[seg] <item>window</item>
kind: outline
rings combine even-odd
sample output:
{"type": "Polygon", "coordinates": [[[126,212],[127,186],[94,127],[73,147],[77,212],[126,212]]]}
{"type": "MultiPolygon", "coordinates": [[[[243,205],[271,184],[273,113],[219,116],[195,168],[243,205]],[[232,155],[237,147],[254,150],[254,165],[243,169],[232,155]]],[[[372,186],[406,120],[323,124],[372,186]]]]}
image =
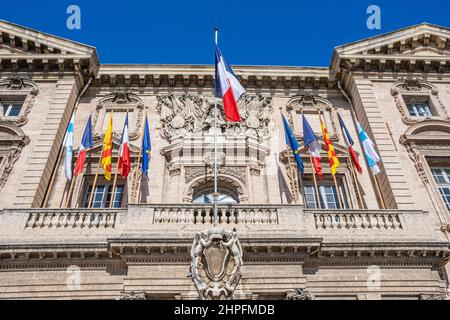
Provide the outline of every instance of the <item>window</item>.
{"type": "Polygon", "coordinates": [[[24,102],[23,100],[0,100],[0,115],[11,117],[15,117],[19,116],[24,102]]]}
{"type": "MultiPolygon", "coordinates": [[[[334,182],[321,181],[317,188],[319,193],[319,197],[317,197],[315,185],[308,181],[305,181],[305,196],[306,200],[307,208],[315,209],[319,209],[318,201],[320,198],[320,209],[339,209],[340,205],[337,191],[334,182]]],[[[342,186],[339,186],[339,191],[343,209],[347,207],[346,199],[344,190],[342,186]]]]}
{"type": "Polygon", "coordinates": [[[431,168],[432,173],[435,181],[436,181],[439,191],[446,206],[448,211],[450,212],[450,168],[431,168]]]}
{"type": "MultiPolygon", "coordinates": [[[[95,188],[94,194],[92,200],[91,208],[109,208],[112,200],[112,184],[97,184],[95,188]]],[[[125,186],[122,184],[117,184],[115,190],[115,195],[114,202],[111,208],[121,208],[123,203],[124,198],[125,186]]],[[[82,207],[87,208],[89,205],[89,201],[91,196],[92,190],[92,185],[89,185],[86,190],[83,198],[83,202],[82,207]]]]}
{"type": "Polygon", "coordinates": [[[411,115],[409,116],[424,117],[431,117],[432,115],[431,110],[428,104],[429,103],[410,103],[412,104],[407,104],[409,114],[411,115]]]}
{"type": "Polygon", "coordinates": [[[405,95],[407,96],[403,96],[408,112],[409,116],[414,117],[429,117],[436,116],[437,114],[433,105],[429,97],[430,96],[409,96],[405,95]]]}
{"type": "MultiPolygon", "coordinates": [[[[208,190],[198,192],[194,195],[193,202],[193,203],[198,204],[213,204],[214,202],[213,191],[208,189],[208,190]]],[[[238,202],[237,198],[232,192],[225,190],[220,190],[220,194],[218,198],[218,204],[237,204],[238,202]]]]}

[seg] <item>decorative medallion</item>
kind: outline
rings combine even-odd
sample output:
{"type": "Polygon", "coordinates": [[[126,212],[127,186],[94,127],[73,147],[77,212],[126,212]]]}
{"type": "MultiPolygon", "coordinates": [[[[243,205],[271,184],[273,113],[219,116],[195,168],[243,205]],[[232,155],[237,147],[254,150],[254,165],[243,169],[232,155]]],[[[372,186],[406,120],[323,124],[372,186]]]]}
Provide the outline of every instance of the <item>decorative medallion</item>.
{"type": "Polygon", "coordinates": [[[243,264],[243,250],[236,233],[236,229],[230,231],[217,227],[213,227],[203,232],[197,232],[194,239],[190,254],[191,256],[190,275],[202,300],[227,300],[231,299],[241,277],[241,271],[243,264]]]}

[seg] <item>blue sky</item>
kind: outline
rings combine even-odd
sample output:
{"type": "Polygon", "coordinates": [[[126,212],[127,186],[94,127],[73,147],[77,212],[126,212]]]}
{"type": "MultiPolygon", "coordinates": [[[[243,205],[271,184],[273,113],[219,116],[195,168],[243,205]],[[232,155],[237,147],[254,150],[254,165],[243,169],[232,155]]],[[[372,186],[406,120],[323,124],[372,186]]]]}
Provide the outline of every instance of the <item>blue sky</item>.
{"type": "Polygon", "coordinates": [[[170,0],[130,0],[126,1],[114,0],[75,0],[69,1],[30,0],[26,1],[10,1],[3,3],[0,18],[9,21],[97,47],[101,63],[196,64],[213,64],[213,26],[220,27],[219,43],[224,55],[231,64],[250,65],[328,66],[335,46],[373,36],[422,22],[427,22],[450,27],[450,0],[433,0],[421,1],[415,0],[375,1],[355,0],[336,1],[320,0],[313,1],[291,0],[254,1],[234,0],[220,1],[194,0],[190,1],[170,0]],[[66,26],[66,9],[71,3],[81,7],[81,30],[69,30],[66,26]],[[369,30],[366,26],[366,9],[371,3],[381,7],[381,30],[369,30]]]}

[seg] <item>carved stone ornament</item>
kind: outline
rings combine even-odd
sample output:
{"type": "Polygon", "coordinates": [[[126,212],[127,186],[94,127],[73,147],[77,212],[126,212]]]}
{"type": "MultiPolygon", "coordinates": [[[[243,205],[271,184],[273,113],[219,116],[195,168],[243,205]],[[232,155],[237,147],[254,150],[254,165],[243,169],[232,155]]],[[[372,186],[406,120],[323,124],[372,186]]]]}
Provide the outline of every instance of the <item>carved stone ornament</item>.
{"type": "Polygon", "coordinates": [[[403,122],[408,125],[412,125],[425,120],[429,120],[432,118],[444,120],[449,119],[449,116],[443,103],[438,94],[438,89],[432,84],[418,78],[404,78],[397,81],[391,89],[391,94],[394,98],[396,106],[401,115],[403,122]],[[435,107],[435,111],[437,114],[430,117],[414,117],[410,116],[404,97],[408,96],[415,96],[420,97],[423,99],[430,99],[435,107]]]}
{"type": "MultiPolygon", "coordinates": [[[[191,135],[197,135],[202,136],[206,131],[211,133],[214,126],[214,100],[187,93],[175,95],[171,91],[169,94],[157,97],[158,102],[157,106],[157,110],[160,115],[161,123],[161,136],[169,141],[177,137],[185,137],[191,135]]],[[[243,95],[238,102],[238,107],[241,117],[242,123],[227,123],[224,115],[222,102],[218,100],[217,127],[220,133],[224,133],[229,136],[236,136],[241,135],[252,136],[260,138],[269,136],[269,128],[270,118],[272,111],[272,97],[255,96],[243,95]]]]}
{"type": "Polygon", "coordinates": [[[0,158],[4,160],[0,160],[0,191],[4,186],[8,178],[13,169],[14,164],[18,159],[21,153],[23,148],[31,141],[23,132],[19,127],[11,123],[0,123],[0,158]]]}
{"type": "Polygon", "coordinates": [[[0,80],[0,98],[4,97],[9,100],[10,99],[17,99],[24,102],[20,114],[17,116],[3,116],[3,110],[4,109],[0,108],[0,120],[12,123],[18,126],[24,126],[28,121],[28,116],[35,102],[35,98],[39,92],[38,85],[34,82],[28,79],[20,77],[12,77],[6,79],[0,80]]]}
{"type": "Polygon", "coordinates": [[[315,299],[314,295],[313,295],[305,290],[306,289],[296,289],[288,291],[287,290],[286,296],[284,300],[313,300],[315,299]]]}
{"type": "Polygon", "coordinates": [[[120,298],[117,300],[146,300],[146,298],[145,293],[127,292],[122,292],[120,298]]]}
{"type": "Polygon", "coordinates": [[[227,300],[231,299],[240,280],[243,263],[243,250],[235,230],[230,231],[217,227],[213,227],[205,231],[196,233],[190,253],[191,259],[189,276],[191,277],[202,300],[227,300]]]}
{"type": "Polygon", "coordinates": [[[305,92],[305,93],[293,96],[288,102],[286,106],[286,109],[289,115],[288,120],[291,128],[295,127],[292,113],[294,112],[298,114],[300,113],[311,114],[318,116],[319,111],[323,116],[324,121],[329,132],[331,140],[338,140],[337,125],[337,117],[334,112],[333,113],[334,108],[332,104],[329,100],[318,95],[314,94],[310,92],[305,92]]]}
{"type": "MultiPolygon", "coordinates": [[[[185,167],[185,183],[189,183],[193,180],[199,177],[204,177],[213,175],[213,171],[211,167],[206,168],[204,167],[185,167]]],[[[243,183],[247,182],[246,181],[246,171],[245,167],[238,167],[228,166],[219,168],[219,174],[228,175],[238,179],[243,183]]]]}
{"type": "MultiPolygon", "coordinates": [[[[133,141],[137,140],[139,138],[143,121],[144,101],[136,95],[127,91],[118,91],[107,95],[102,98],[97,105],[97,107],[93,117],[94,136],[94,140],[100,140],[104,134],[104,130],[102,130],[103,121],[108,121],[105,117],[107,112],[113,111],[114,112],[128,112],[131,118],[135,118],[135,123],[130,123],[129,128],[133,129],[129,131],[129,139],[133,141]]],[[[117,139],[121,139],[121,131],[119,132],[113,132],[113,136],[117,139]]],[[[123,124],[116,124],[115,128],[121,128],[123,124]]]]}
{"type": "MultiPolygon", "coordinates": [[[[215,162],[214,163],[215,157],[214,152],[207,152],[206,154],[205,152],[204,158],[205,164],[210,167],[213,167],[215,162]]],[[[226,157],[225,153],[221,152],[218,152],[217,155],[217,167],[220,168],[224,166],[226,157]]]]}

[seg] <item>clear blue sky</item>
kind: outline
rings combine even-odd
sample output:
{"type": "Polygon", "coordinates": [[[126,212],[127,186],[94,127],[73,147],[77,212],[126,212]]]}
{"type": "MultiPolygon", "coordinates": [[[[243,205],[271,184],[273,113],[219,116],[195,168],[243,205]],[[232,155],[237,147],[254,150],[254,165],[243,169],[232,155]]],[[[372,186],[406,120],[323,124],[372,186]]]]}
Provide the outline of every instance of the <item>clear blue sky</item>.
{"type": "Polygon", "coordinates": [[[127,0],[89,0],[56,0],[29,0],[3,2],[0,18],[9,21],[97,47],[101,63],[196,64],[213,64],[213,26],[220,27],[219,45],[230,64],[263,65],[329,66],[334,47],[343,44],[422,22],[427,22],[450,27],[450,0],[429,0],[425,1],[411,0],[381,1],[351,0],[341,1],[317,0],[313,1],[293,0],[252,1],[238,0],[215,1],[211,0],[127,0]],[[66,9],[71,3],[81,7],[81,30],[68,30],[66,26],[66,9]],[[366,9],[371,3],[381,7],[381,30],[369,30],[366,26],[366,9]]]}

